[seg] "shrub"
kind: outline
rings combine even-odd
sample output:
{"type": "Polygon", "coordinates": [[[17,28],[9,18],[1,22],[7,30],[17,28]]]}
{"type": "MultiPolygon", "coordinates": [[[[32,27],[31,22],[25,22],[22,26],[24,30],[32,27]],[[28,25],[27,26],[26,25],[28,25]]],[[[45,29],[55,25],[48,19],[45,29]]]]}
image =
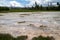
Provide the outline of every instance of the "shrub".
{"type": "Polygon", "coordinates": [[[9,34],[0,34],[0,40],[25,40],[29,37],[25,36],[19,36],[16,38],[13,37],[9,34]]]}
{"type": "Polygon", "coordinates": [[[40,36],[32,38],[32,40],[56,40],[52,37],[47,36],[49,37],[47,37],[40,36]]]}

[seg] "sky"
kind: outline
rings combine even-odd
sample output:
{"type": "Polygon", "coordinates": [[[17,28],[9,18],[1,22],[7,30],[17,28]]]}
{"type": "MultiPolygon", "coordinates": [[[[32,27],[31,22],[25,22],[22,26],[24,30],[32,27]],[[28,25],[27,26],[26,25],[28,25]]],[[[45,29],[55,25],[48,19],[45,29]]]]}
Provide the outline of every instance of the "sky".
{"type": "Polygon", "coordinates": [[[5,6],[12,7],[10,6],[15,7],[30,7],[34,5],[35,3],[35,2],[39,5],[44,5],[44,6],[48,4],[49,2],[53,2],[53,5],[56,5],[56,2],[60,2],[60,0],[0,0],[0,6],[5,6]]]}

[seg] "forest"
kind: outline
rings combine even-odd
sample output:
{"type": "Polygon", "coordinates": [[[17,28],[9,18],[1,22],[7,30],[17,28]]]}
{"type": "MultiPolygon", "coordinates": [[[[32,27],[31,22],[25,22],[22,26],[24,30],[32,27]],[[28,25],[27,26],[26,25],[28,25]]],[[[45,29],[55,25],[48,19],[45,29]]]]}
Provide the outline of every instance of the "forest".
{"type": "Polygon", "coordinates": [[[49,3],[48,6],[45,7],[41,5],[38,5],[35,1],[35,6],[29,7],[23,7],[25,8],[17,7],[4,7],[0,6],[0,12],[23,12],[27,11],[25,12],[32,11],[60,11],[60,3],[58,2],[57,1],[57,6],[53,6],[51,2],[49,6],[49,3]]]}

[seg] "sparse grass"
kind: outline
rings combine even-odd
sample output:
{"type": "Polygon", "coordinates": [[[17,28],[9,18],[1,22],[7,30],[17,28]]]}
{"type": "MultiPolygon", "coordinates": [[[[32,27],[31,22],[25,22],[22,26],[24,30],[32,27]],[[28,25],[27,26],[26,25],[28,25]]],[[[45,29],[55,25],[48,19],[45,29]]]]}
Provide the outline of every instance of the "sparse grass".
{"type": "Polygon", "coordinates": [[[28,9],[12,9],[8,11],[11,12],[45,12],[49,11],[52,12],[50,11],[54,12],[57,11],[55,12],[60,12],[60,10],[56,11],[58,10],[38,10],[34,9],[36,10],[28,9]]]}
{"type": "Polygon", "coordinates": [[[4,11],[0,11],[0,13],[4,13],[15,12],[60,12],[60,11],[54,10],[35,10],[23,9],[10,9],[12,10],[4,11]]]}

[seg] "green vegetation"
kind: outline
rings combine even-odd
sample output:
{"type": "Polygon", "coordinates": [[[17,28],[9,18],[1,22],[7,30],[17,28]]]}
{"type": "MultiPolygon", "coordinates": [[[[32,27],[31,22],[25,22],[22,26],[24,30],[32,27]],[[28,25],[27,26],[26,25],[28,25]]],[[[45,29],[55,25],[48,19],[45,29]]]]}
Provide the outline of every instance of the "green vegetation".
{"type": "MultiPolygon", "coordinates": [[[[27,35],[23,36],[19,36],[16,38],[15,38],[9,34],[0,34],[0,40],[25,40],[29,37],[27,35]]],[[[56,40],[52,37],[47,36],[49,37],[47,37],[40,36],[32,38],[32,40],[56,40]]]]}
{"type": "Polygon", "coordinates": [[[9,10],[9,8],[7,7],[0,7],[0,12],[8,12],[9,10]]]}
{"type": "Polygon", "coordinates": [[[32,38],[32,40],[56,40],[52,37],[47,37],[40,36],[32,38]]]}
{"type": "Polygon", "coordinates": [[[57,6],[53,6],[51,2],[49,6],[49,3],[48,6],[45,7],[41,5],[38,5],[35,1],[35,6],[29,7],[19,8],[21,7],[0,7],[0,12],[28,12],[41,11],[60,11],[60,6],[59,2],[57,2],[57,6]]]}
{"type": "Polygon", "coordinates": [[[25,36],[19,36],[15,39],[18,40],[25,40],[29,37],[25,36]]]}
{"type": "Polygon", "coordinates": [[[13,40],[14,39],[11,35],[7,34],[0,34],[0,40],[13,40]]]}
{"type": "Polygon", "coordinates": [[[25,36],[19,36],[16,38],[13,37],[9,34],[0,34],[0,40],[25,40],[29,37],[25,36]]]}

